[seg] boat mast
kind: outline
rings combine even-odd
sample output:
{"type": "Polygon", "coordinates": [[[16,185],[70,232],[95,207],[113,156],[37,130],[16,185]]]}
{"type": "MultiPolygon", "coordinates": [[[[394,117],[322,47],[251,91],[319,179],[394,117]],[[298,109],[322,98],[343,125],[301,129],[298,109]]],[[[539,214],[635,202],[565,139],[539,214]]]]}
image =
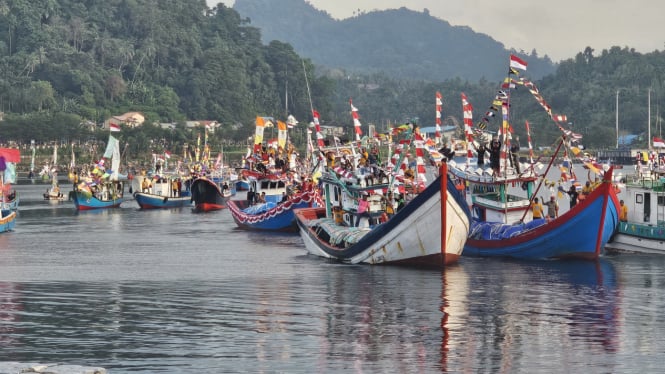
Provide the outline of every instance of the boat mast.
{"type": "Polygon", "coordinates": [[[648,148],[650,152],[652,148],[651,129],[651,103],[650,105],[651,99],[651,88],[649,88],[648,91],[648,136],[647,138],[648,148]]]}
{"type": "Polygon", "coordinates": [[[616,102],[615,106],[616,112],[615,117],[616,137],[616,149],[620,148],[619,147],[619,94],[620,90],[618,89],[616,92],[616,102]]]}
{"type": "MultiPolygon", "coordinates": [[[[313,115],[314,112],[312,100],[310,88],[308,81],[307,73],[304,61],[304,59],[301,59],[305,80],[307,91],[310,107],[310,112],[313,115]]],[[[306,160],[311,160],[313,156],[310,152],[309,146],[307,146],[306,156],[306,160]]],[[[313,152],[313,148],[312,150],[312,154],[313,152]]]]}

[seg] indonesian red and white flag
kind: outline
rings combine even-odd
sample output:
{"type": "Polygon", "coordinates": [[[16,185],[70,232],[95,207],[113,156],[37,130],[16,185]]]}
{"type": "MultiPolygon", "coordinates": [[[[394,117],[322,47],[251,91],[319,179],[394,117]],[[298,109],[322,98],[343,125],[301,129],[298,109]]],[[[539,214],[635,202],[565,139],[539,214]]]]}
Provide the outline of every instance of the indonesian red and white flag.
{"type": "Polygon", "coordinates": [[[661,138],[657,137],[653,137],[653,147],[658,148],[665,148],[665,140],[664,140],[661,138]]]}
{"type": "Polygon", "coordinates": [[[120,125],[115,123],[110,123],[109,126],[111,132],[120,132],[121,130],[120,125]]]}
{"type": "Polygon", "coordinates": [[[167,159],[170,159],[171,157],[171,153],[169,151],[165,151],[164,153],[164,157],[167,159]]]}
{"type": "Polygon", "coordinates": [[[527,69],[527,63],[523,60],[516,56],[512,54],[510,56],[510,67],[526,71],[527,69]]]}

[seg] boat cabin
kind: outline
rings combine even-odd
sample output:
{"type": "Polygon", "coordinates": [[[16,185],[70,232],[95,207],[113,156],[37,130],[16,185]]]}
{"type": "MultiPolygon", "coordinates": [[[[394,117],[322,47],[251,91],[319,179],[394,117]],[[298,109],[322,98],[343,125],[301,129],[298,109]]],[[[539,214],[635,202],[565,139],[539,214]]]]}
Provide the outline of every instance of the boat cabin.
{"type": "Polygon", "coordinates": [[[631,182],[626,186],[624,203],[628,208],[628,221],[634,223],[655,226],[665,226],[665,173],[647,178],[640,178],[631,182]]]}
{"type": "Polygon", "coordinates": [[[369,228],[380,223],[381,216],[385,213],[385,199],[383,198],[388,189],[388,184],[366,186],[354,185],[345,183],[336,178],[332,178],[324,175],[321,179],[328,217],[334,217],[336,223],[351,227],[369,228]]]}
{"type": "Polygon", "coordinates": [[[265,199],[267,203],[271,202],[277,204],[282,200],[283,194],[287,192],[287,187],[285,181],[280,179],[261,179],[257,180],[250,180],[249,185],[249,189],[259,195],[265,192],[265,199]]]}

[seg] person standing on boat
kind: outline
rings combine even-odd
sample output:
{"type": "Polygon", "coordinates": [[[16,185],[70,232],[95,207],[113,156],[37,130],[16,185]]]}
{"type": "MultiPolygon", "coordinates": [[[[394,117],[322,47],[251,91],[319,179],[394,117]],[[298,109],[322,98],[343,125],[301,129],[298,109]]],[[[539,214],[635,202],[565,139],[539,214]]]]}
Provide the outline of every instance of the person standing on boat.
{"type": "Polygon", "coordinates": [[[369,203],[367,200],[367,195],[363,193],[363,194],[358,202],[358,206],[357,211],[358,214],[356,224],[355,226],[358,227],[360,223],[361,218],[364,217],[370,217],[369,210],[369,203]]]}
{"type": "Polygon", "coordinates": [[[266,203],[266,199],[265,196],[266,196],[265,192],[263,192],[259,195],[256,196],[258,196],[257,203],[262,203],[260,204],[266,203]]]}
{"type": "Polygon", "coordinates": [[[151,186],[150,183],[149,179],[146,177],[144,177],[141,185],[143,194],[144,193],[148,193],[151,186]]]}
{"type": "Polygon", "coordinates": [[[250,206],[254,204],[255,193],[251,186],[247,193],[246,197],[247,201],[247,205],[250,206]]]}
{"type": "Polygon", "coordinates": [[[544,210],[543,206],[539,201],[538,197],[535,197],[534,200],[531,205],[532,215],[533,219],[542,219],[544,210]]]}
{"type": "Polygon", "coordinates": [[[548,210],[547,215],[548,221],[554,219],[558,217],[558,212],[559,208],[558,203],[555,198],[555,196],[551,196],[549,201],[546,203],[548,210]]]}
{"type": "Polygon", "coordinates": [[[578,196],[579,195],[577,191],[576,186],[573,184],[572,184],[567,192],[570,198],[570,209],[571,209],[577,204],[578,196]]]}
{"type": "Polygon", "coordinates": [[[585,197],[591,193],[593,189],[593,188],[590,181],[587,181],[585,185],[582,189],[582,195],[585,197]]]}
{"type": "Polygon", "coordinates": [[[479,147],[476,149],[477,153],[477,166],[481,168],[484,164],[485,153],[487,152],[487,148],[485,143],[481,140],[479,143],[479,147]]]}
{"type": "Polygon", "coordinates": [[[395,210],[393,196],[392,192],[389,192],[386,197],[384,202],[385,204],[385,212],[388,218],[390,218],[395,214],[395,210]]]}
{"type": "Polygon", "coordinates": [[[620,200],[620,211],[619,220],[622,222],[627,222],[628,210],[627,206],[624,204],[624,200],[620,200]]]}
{"type": "Polygon", "coordinates": [[[451,148],[447,143],[445,144],[444,144],[442,148],[439,149],[439,153],[443,154],[444,160],[441,160],[445,162],[452,160],[455,154],[451,148]]]}
{"type": "Polygon", "coordinates": [[[519,136],[516,136],[512,143],[511,142],[510,153],[510,158],[512,166],[514,167],[517,174],[520,174],[519,155],[520,145],[519,140],[519,136]]]}
{"type": "Polygon", "coordinates": [[[172,195],[173,197],[177,197],[178,195],[178,180],[174,178],[171,184],[172,188],[172,195]]]}
{"type": "Polygon", "coordinates": [[[495,176],[498,176],[500,172],[500,167],[501,147],[501,143],[496,135],[492,141],[489,147],[488,151],[490,158],[490,165],[494,172],[495,176]]]}

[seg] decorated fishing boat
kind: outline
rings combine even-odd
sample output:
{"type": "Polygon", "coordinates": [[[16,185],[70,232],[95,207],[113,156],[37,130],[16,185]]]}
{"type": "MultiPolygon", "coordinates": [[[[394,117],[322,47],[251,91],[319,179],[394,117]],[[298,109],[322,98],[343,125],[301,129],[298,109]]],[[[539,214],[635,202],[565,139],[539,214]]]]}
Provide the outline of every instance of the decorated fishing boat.
{"type": "Polygon", "coordinates": [[[20,152],[18,149],[10,148],[0,148],[0,209],[9,210],[17,210],[19,205],[19,195],[16,190],[12,187],[12,183],[16,183],[16,163],[20,162],[20,152]]]}
{"type": "Polygon", "coordinates": [[[294,209],[314,206],[319,196],[308,177],[310,173],[306,172],[300,172],[305,180],[295,181],[294,172],[299,169],[304,170],[303,165],[298,165],[295,161],[295,147],[288,140],[288,129],[297,123],[293,116],[289,116],[286,122],[269,117],[263,117],[257,116],[255,123],[256,127],[253,150],[248,148],[243,164],[247,169],[239,169],[239,176],[238,181],[246,181],[248,191],[245,200],[234,199],[229,201],[228,206],[235,222],[242,229],[266,231],[298,232],[293,211],[294,209]],[[265,126],[275,126],[278,130],[278,137],[264,142],[263,132],[265,126]]]}
{"type": "Polygon", "coordinates": [[[78,184],[75,188],[73,197],[75,206],[77,210],[88,210],[112,208],[118,208],[124,200],[124,181],[92,181],[84,181],[78,184]]]}
{"type": "Polygon", "coordinates": [[[17,210],[19,206],[20,201],[19,194],[14,189],[8,188],[5,190],[8,192],[0,192],[0,208],[4,209],[13,210],[17,210]]]}
{"type": "Polygon", "coordinates": [[[624,185],[624,194],[623,204],[626,210],[626,220],[620,222],[616,233],[606,246],[607,250],[625,252],[654,253],[665,254],[665,171],[653,171],[649,173],[637,174],[629,178],[624,185]]]}
{"type": "Polygon", "coordinates": [[[137,203],[141,209],[163,209],[187,207],[192,205],[191,191],[185,187],[190,182],[179,176],[157,176],[135,176],[132,182],[134,192],[133,195],[137,203]]]}
{"type": "Polygon", "coordinates": [[[73,196],[74,203],[77,210],[88,210],[114,208],[118,208],[124,200],[124,187],[127,177],[121,178],[119,173],[120,159],[119,141],[114,137],[111,134],[102,160],[92,167],[88,175],[81,175],[79,183],[74,185],[73,196]],[[105,159],[111,159],[111,167],[107,169],[105,159]]]}
{"type": "Polygon", "coordinates": [[[321,208],[304,208],[295,210],[296,219],[307,251],[311,254],[345,263],[394,264],[429,266],[442,266],[456,262],[460,256],[469,231],[470,213],[463,197],[452,182],[447,177],[446,166],[444,163],[438,177],[400,209],[395,209],[392,196],[395,192],[387,182],[365,186],[350,184],[334,172],[325,172],[321,178],[325,206],[321,208]]]}
{"type": "Polygon", "coordinates": [[[7,209],[0,209],[0,233],[11,231],[15,228],[16,215],[16,211],[11,210],[7,209]]]}
{"type": "Polygon", "coordinates": [[[261,174],[246,172],[244,174],[248,175],[249,188],[246,200],[232,199],[228,201],[228,207],[238,227],[249,230],[270,231],[297,232],[297,227],[293,210],[299,208],[311,207],[316,203],[317,193],[312,187],[310,183],[304,183],[301,189],[293,191],[287,186],[287,181],[279,174],[261,174]]]}
{"type": "Polygon", "coordinates": [[[58,183],[56,174],[52,179],[52,182],[49,188],[47,188],[46,192],[43,194],[44,200],[55,201],[62,201],[65,199],[65,195],[62,192],[58,183]]]}
{"type": "MultiPolygon", "coordinates": [[[[560,151],[564,148],[564,159],[568,158],[568,149],[581,156],[581,152],[570,144],[582,137],[563,127],[566,120],[565,116],[552,114],[552,110],[533,83],[523,78],[518,80],[509,78],[504,83],[506,88],[515,85],[525,86],[547,113],[562,133],[559,144],[541,175],[538,171],[543,165],[538,162],[534,163],[528,121],[526,126],[530,152],[528,163],[522,163],[515,157],[511,157],[512,127],[509,122],[510,91],[500,91],[492,105],[501,108],[502,122],[489,148],[490,168],[472,166],[468,163],[450,163],[450,173],[460,181],[470,202],[473,220],[463,254],[471,256],[496,256],[526,259],[556,259],[567,258],[598,259],[618,224],[619,203],[612,179],[613,170],[611,166],[605,173],[588,163],[588,168],[599,174],[602,179],[572,208],[562,215],[558,214],[557,196],[565,190],[561,184],[557,190],[552,182],[548,183],[546,177],[560,151]],[[543,204],[538,202],[538,193],[543,186],[550,189],[549,209],[547,215],[542,212],[543,204]],[[532,206],[536,207],[537,217],[532,212],[532,206]]],[[[465,129],[469,137],[473,136],[470,108],[463,94],[463,106],[465,110],[465,129]]],[[[521,68],[526,69],[526,63],[511,55],[510,71],[521,68]]],[[[578,178],[563,169],[560,180],[572,183],[578,178]]]]}
{"type": "MultiPolygon", "coordinates": [[[[511,194],[508,188],[512,182],[505,183],[497,179],[485,182],[455,168],[451,168],[451,173],[468,183],[472,196],[473,221],[463,254],[473,256],[490,256],[511,257],[525,259],[550,259],[571,258],[596,259],[601,255],[605,245],[610,239],[618,224],[619,203],[612,181],[612,169],[605,173],[601,183],[586,197],[565,213],[552,219],[542,218],[533,218],[530,208],[536,193],[526,196],[511,194]]],[[[517,183],[532,192],[533,182],[520,178],[517,183]]]]}
{"type": "MultiPolygon", "coordinates": [[[[439,175],[428,185],[428,172],[424,160],[426,149],[425,139],[415,124],[409,123],[392,128],[391,135],[397,145],[389,161],[383,166],[377,159],[373,149],[369,152],[361,140],[362,131],[357,108],[350,102],[356,138],[347,151],[336,144],[334,150],[324,150],[320,135],[318,112],[313,112],[319,150],[325,155],[326,164],[318,180],[323,196],[323,207],[296,209],[295,214],[300,233],[308,253],[343,263],[394,264],[428,266],[442,266],[456,262],[460,256],[469,231],[470,215],[468,207],[456,187],[448,179],[447,166],[444,162],[437,171],[439,175]],[[409,148],[415,146],[414,158],[409,161],[409,148]]],[[[437,99],[437,136],[440,128],[440,106],[437,99]]]]}
{"type": "Polygon", "coordinates": [[[235,185],[226,181],[215,180],[206,176],[200,176],[193,180],[190,187],[191,193],[191,199],[194,203],[194,210],[198,212],[206,212],[224,209],[227,205],[228,200],[235,194],[235,185]]]}

